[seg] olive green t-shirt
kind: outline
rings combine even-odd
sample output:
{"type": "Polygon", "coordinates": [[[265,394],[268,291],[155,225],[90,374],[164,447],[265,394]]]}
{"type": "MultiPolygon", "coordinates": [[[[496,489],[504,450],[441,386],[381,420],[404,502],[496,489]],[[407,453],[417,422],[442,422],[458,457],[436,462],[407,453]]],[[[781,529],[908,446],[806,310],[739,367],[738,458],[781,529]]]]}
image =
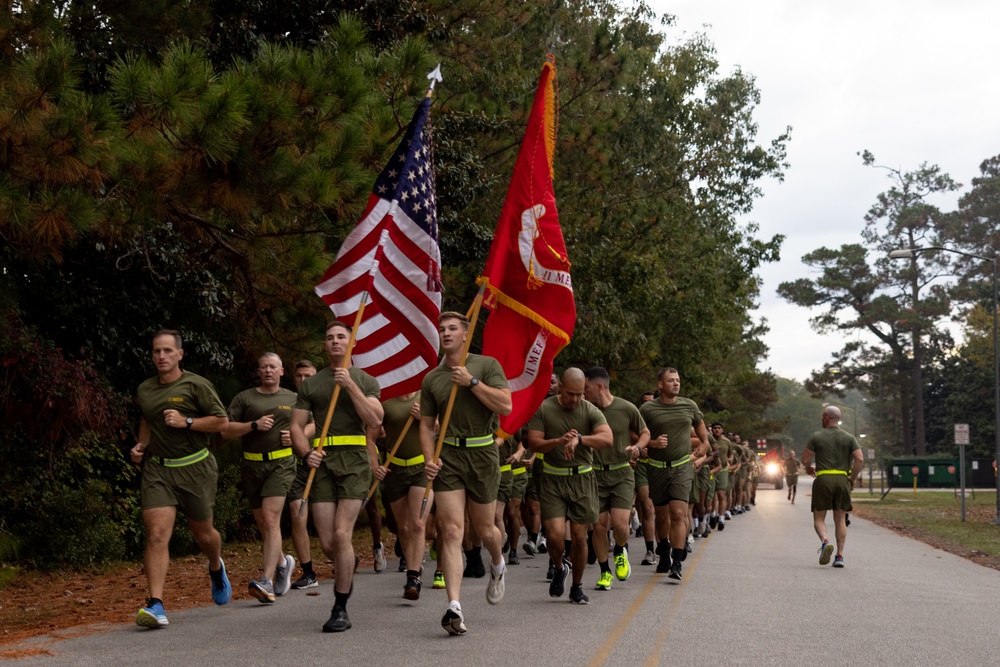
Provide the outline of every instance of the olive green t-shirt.
{"type": "Polygon", "coordinates": [[[716,442],[718,450],[718,462],[724,470],[728,469],[729,463],[729,458],[733,450],[733,446],[730,440],[723,435],[718,438],[716,442]]]}
{"type": "Polygon", "coordinates": [[[665,462],[676,461],[692,454],[691,429],[703,420],[703,416],[696,403],[690,399],[678,396],[673,404],[667,404],[659,400],[646,401],[640,408],[640,413],[651,432],[651,440],[655,440],[665,433],[668,438],[668,446],[664,449],[649,447],[648,454],[650,459],[665,462]]]}
{"type": "Polygon", "coordinates": [[[852,458],[853,452],[861,448],[854,436],[838,427],[829,427],[813,433],[805,448],[815,453],[814,469],[818,471],[825,470],[835,470],[850,471],[852,467],[852,458]]]}
{"type": "MultiPolygon", "coordinates": [[[[386,446],[391,449],[395,444],[407,422],[410,415],[410,409],[420,395],[416,395],[411,398],[398,397],[386,400],[382,403],[384,411],[383,426],[386,436],[386,446]]],[[[419,422],[415,419],[407,431],[395,455],[396,458],[405,459],[416,458],[422,454],[419,433],[419,422]]]]}
{"type": "Polygon", "coordinates": [[[287,447],[281,443],[281,431],[290,429],[291,414],[296,400],[296,393],[281,387],[274,394],[263,394],[256,388],[243,391],[235,396],[226,412],[230,421],[244,423],[256,421],[267,415],[273,415],[274,421],[272,428],[267,431],[252,430],[240,438],[244,452],[263,453],[279,450],[287,447]]]}
{"type": "Polygon", "coordinates": [[[797,458],[789,457],[784,460],[784,474],[790,476],[798,475],[801,465],[800,461],[797,458]]]}
{"type": "MultiPolygon", "coordinates": [[[[458,386],[454,404],[446,432],[446,438],[473,437],[491,435],[499,428],[499,418],[491,409],[487,407],[475,396],[471,387],[458,386]]],[[[441,364],[425,375],[422,384],[420,400],[422,416],[443,417],[452,390],[451,369],[441,364]]],[[[493,388],[504,389],[510,387],[499,363],[493,358],[480,355],[468,354],[465,366],[468,371],[482,383],[493,388]]]]}
{"type": "MultiPolygon", "coordinates": [[[[328,366],[303,381],[298,390],[295,408],[311,412],[316,424],[316,438],[320,436],[336,385],[333,370],[328,366]]],[[[358,414],[348,392],[341,389],[328,431],[328,436],[345,435],[365,435],[365,423],[358,414]]],[[[360,389],[365,397],[380,398],[380,388],[376,380],[363,370],[352,366],[349,370],[350,378],[360,389]]]]}
{"type": "Polygon", "coordinates": [[[629,462],[630,458],[625,449],[632,444],[631,433],[639,434],[646,426],[636,406],[630,402],[618,397],[613,397],[612,402],[606,407],[595,406],[603,413],[613,434],[613,443],[612,447],[594,451],[594,462],[603,465],[612,465],[629,462]]]}
{"type": "MultiPolygon", "coordinates": [[[[595,405],[582,398],[572,411],[562,407],[558,401],[558,396],[553,396],[544,400],[536,412],[529,420],[525,429],[542,432],[545,440],[559,437],[574,429],[583,436],[591,435],[596,427],[609,423],[603,414],[595,405]]],[[[545,464],[558,467],[574,467],[594,464],[594,450],[585,445],[576,447],[573,460],[565,459],[563,447],[559,446],[545,452],[545,464]]]]}
{"type": "Polygon", "coordinates": [[[181,458],[200,451],[210,444],[212,434],[189,429],[166,426],[162,413],[168,409],[175,409],[184,417],[196,418],[206,416],[226,417],[226,411],[213,386],[208,380],[194,373],[183,371],[181,377],[171,383],[161,384],[157,376],[142,382],[137,391],[137,397],[143,417],[150,430],[150,440],[147,451],[153,456],[168,458],[181,458]]]}

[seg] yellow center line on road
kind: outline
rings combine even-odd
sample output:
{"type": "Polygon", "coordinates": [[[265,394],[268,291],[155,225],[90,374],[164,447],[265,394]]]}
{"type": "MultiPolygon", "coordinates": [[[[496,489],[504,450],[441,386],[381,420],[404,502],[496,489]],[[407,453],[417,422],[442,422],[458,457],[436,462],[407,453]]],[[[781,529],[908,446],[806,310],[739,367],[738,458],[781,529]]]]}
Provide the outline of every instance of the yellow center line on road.
{"type": "Polygon", "coordinates": [[[679,585],[679,589],[670,606],[667,613],[663,617],[663,626],[652,647],[649,655],[644,664],[645,667],[659,667],[662,653],[670,632],[674,616],[679,606],[687,587],[687,583],[697,564],[704,549],[700,549],[691,561],[690,568],[687,573],[689,578],[685,580],[679,585]]]}
{"type": "MultiPolygon", "coordinates": [[[[655,574],[636,597],[615,626],[604,643],[588,663],[586,667],[604,667],[615,647],[621,639],[629,625],[644,605],[646,600],[653,590],[664,581],[664,576],[660,574],[655,574]]],[[[665,624],[659,635],[645,666],[654,667],[659,664],[660,656],[668,635],[672,619],[686,588],[686,582],[682,582],[678,587],[678,593],[675,597],[668,613],[664,618],[665,624]]],[[[703,550],[699,550],[698,554],[691,559],[688,577],[692,574],[703,550]]]]}
{"type": "Polygon", "coordinates": [[[628,608],[616,624],[601,648],[597,651],[589,662],[587,667],[601,667],[605,664],[614,648],[620,640],[631,621],[642,607],[646,599],[656,586],[662,579],[661,575],[654,574],[653,576],[628,608]]]}

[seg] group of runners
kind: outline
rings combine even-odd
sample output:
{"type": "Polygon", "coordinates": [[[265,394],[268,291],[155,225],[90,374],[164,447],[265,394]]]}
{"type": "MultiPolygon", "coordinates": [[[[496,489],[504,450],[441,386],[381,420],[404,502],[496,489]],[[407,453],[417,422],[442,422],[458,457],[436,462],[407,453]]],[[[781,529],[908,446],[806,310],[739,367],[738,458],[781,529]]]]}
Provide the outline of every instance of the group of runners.
{"type": "Polygon", "coordinates": [[[363,504],[371,517],[376,572],[386,569],[379,509],[366,501],[377,479],[405,578],[402,597],[418,601],[423,584],[423,562],[428,540],[436,567],[432,586],[446,589],[448,602],[440,624],[452,636],[467,632],[461,601],[462,578],[489,576],[485,599],[494,606],[504,598],[508,565],[517,563],[522,524],[528,537],[521,547],[526,556],[548,555],[549,596],[562,597],[570,578],[568,599],[575,604],[588,604],[584,580],[587,564],[599,564],[594,590],[606,590],[630,577],[632,568],[627,546],[630,532],[641,532],[647,549],[642,562],[678,583],[694,540],[724,529],[729,519],[752,509],[758,458],[735,434],[728,438],[718,421],[707,428],[697,403],[680,395],[680,373],[670,367],[659,370],[656,391],[644,394],[638,406],[611,393],[609,373],[601,368],[569,368],[553,379],[549,395],[519,433],[500,439],[498,418],[512,410],[511,390],[497,360],[477,354],[463,357],[469,322],[461,313],[445,312],[439,318],[442,362],[425,376],[420,392],[381,401],[379,384],[367,373],[345,362],[351,333],[348,325],[333,321],[325,331],[324,348],[330,364],[319,371],[308,360],[294,364],[295,393],[280,386],[285,366],[276,353],[264,353],[258,360],[259,385],[236,395],[227,410],[208,381],[179,367],[184,354],[179,332],[164,329],[154,334],[152,355],[158,374],[141,385],[137,394],[143,416],[132,458],[140,464],[148,599],[135,618],[138,625],[155,629],[169,624],[161,600],[169,558],[167,546],[180,508],[208,561],[212,599],[226,605],[232,594],[212,516],[217,484],[217,466],[207,447],[212,433],[242,441],[241,481],[263,540],[262,574],[248,583],[248,593],[266,605],[289,590],[318,586],[306,523],[311,515],[321,549],[334,565],[334,605],[322,631],[339,633],[352,627],[347,610],[358,560],[351,538],[363,504]],[[302,572],[294,582],[295,557],[283,553],[280,520],[287,499],[292,519],[292,540],[302,572]],[[301,505],[310,474],[308,509],[301,505]]]}

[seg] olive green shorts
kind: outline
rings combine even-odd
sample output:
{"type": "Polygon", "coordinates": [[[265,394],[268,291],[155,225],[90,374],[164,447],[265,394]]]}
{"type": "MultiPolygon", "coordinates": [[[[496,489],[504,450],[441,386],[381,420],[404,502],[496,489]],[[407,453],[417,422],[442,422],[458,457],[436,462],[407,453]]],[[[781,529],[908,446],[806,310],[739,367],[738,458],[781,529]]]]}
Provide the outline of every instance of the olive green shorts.
{"type": "Polygon", "coordinates": [[[326,447],[323,451],[326,455],[317,470],[309,496],[310,503],[336,502],[340,500],[355,499],[362,500],[366,497],[372,481],[372,475],[367,448],[363,446],[347,445],[326,447]]]}
{"type": "Polygon", "coordinates": [[[271,461],[250,461],[245,459],[241,461],[240,469],[242,486],[250,505],[251,509],[260,509],[264,497],[287,496],[295,479],[296,471],[295,456],[288,456],[284,458],[271,461]]]}
{"type": "Polygon", "coordinates": [[[512,468],[513,480],[511,494],[511,500],[524,500],[529,484],[529,475],[526,467],[512,468]],[[520,473],[516,472],[520,469],[520,473]]]}
{"type": "Polygon", "coordinates": [[[663,506],[672,501],[682,501],[687,503],[690,497],[694,478],[694,468],[689,462],[674,468],[658,468],[651,464],[648,469],[650,498],[655,506],[663,506]]]}
{"type": "Polygon", "coordinates": [[[818,475],[813,482],[811,506],[811,511],[823,511],[830,510],[847,512],[852,511],[851,488],[848,475],[832,474],[830,475],[818,475]]]}
{"type": "Polygon", "coordinates": [[[525,494],[525,499],[531,499],[535,501],[540,501],[540,486],[543,473],[543,461],[536,457],[529,471],[529,480],[528,487],[525,494]]]}
{"type": "Polygon", "coordinates": [[[597,480],[598,494],[598,509],[601,513],[616,509],[624,509],[628,510],[632,508],[635,496],[635,485],[634,472],[630,466],[619,469],[607,471],[598,469],[594,471],[597,480]]]}
{"type": "Polygon", "coordinates": [[[797,486],[798,475],[786,475],[785,479],[786,483],[789,487],[797,486]]]}
{"type": "Polygon", "coordinates": [[[305,464],[303,460],[296,457],[296,472],[295,477],[289,490],[288,497],[288,501],[297,501],[302,499],[304,491],[308,478],[310,468],[305,464]]]}
{"type": "Polygon", "coordinates": [[[715,474],[715,486],[716,492],[727,492],[729,487],[730,479],[729,470],[723,469],[715,474]]]}
{"type": "Polygon", "coordinates": [[[564,517],[577,524],[594,524],[599,518],[596,475],[591,472],[580,475],[560,476],[547,473],[543,474],[540,492],[541,517],[543,521],[564,517]]]}
{"type": "Polygon", "coordinates": [[[498,487],[497,496],[496,500],[505,506],[510,501],[513,484],[513,474],[511,470],[500,472],[500,479],[498,487]]]}
{"type": "Polygon", "coordinates": [[[389,472],[385,479],[380,484],[383,502],[391,504],[407,496],[411,487],[427,488],[427,480],[422,462],[411,466],[398,466],[394,464],[389,466],[389,472]]]}
{"type": "Polygon", "coordinates": [[[218,484],[218,467],[214,456],[210,454],[204,459],[192,464],[180,467],[168,467],[147,458],[142,467],[141,487],[142,509],[176,506],[191,520],[200,521],[212,519],[218,484]]]}
{"type": "Polygon", "coordinates": [[[635,487],[637,491],[641,487],[649,485],[648,478],[648,464],[641,460],[636,463],[634,470],[635,487]]]}
{"type": "Polygon", "coordinates": [[[496,446],[492,445],[477,447],[458,447],[445,443],[441,453],[441,468],[433,483],[433,488],[436,493],[461,490],[465,490],[468,499],[480,504],[491,504],[496,501],[500,479],[499,464],[496,446]]]}
{"type": "Polygon", "coordinates": [[[706,502],[710,504],[712,500],[716,491],[716,484],[717,480],[716,475],[710,473],[709,478],[705,485],[706,493],[706,502]]]}
{"type": "Polygon", "coordinates": [[[688,501],[689,504],[694,504],[699,502],[699,497],[701,482],[699,473],[695,472],[694,477],[693,475],[688,501]]]}

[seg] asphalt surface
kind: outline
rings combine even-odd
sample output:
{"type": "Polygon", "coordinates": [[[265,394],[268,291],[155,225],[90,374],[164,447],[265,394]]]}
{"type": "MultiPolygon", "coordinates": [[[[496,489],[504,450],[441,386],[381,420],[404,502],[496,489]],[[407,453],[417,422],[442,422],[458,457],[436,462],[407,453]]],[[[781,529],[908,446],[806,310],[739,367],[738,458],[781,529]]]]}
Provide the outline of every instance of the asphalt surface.
{"type": "Polygon", "coordinates": [[[985,665],[995,663],[1000,650],[1000,574],[856,518],[849,529],[844,570],[819,565],[809,506],[809,478],[802,478],[796,506],[787,503],[786,492],[760,488],[755,509],[728,522],[725,531],[697,541],[685,564],[683,583],[675,584],[639,563],[645,551],[640,538],[630,540],[633,575],[606,592],[592,590],[599,572],[597,565],[587,567],[583,581],[591,603],[584,607],[547,596],[546,556],[521,557],[521,564],[509,568],[505,600],[494,608],[485,602],[486,579],[464,581],[462,602],[469,633],[450,638],[438,625],[447,603],[444,591],[430,588],[430,575],[420,600],[412,603],[401,598],[404,577],[391,559],[386,573],[360,572],[348,610],[354,627],[341,635],[320,632],[332,605],[332,580],[321,580],[318,597],[293,590],[268,607],[250,599],[169,614],[170,627],[152,631],[128,625],[106,627],[97,633],[69,639],[38,638],[11,648],[43,648],[53,655],[17,660],[16,665],[72,666],[133,664],[241,666],[284,664],[311,665],[525,665],[814,665],[985,665]]]}

